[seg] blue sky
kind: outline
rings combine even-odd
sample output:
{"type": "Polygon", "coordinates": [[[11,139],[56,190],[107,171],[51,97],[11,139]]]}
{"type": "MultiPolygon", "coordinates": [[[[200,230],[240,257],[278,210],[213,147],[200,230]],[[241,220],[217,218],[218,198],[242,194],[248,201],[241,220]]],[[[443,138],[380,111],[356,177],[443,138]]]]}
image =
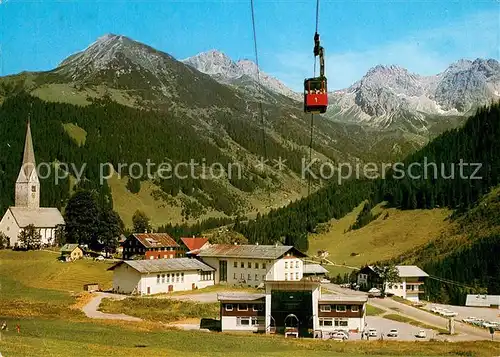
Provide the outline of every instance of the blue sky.
{"type": "MultiPolygon", "coordinates": [[[[162,1],[96,1],[91,0],[69,1],[42,1],[0,0],[0,40],[2,45],[1,74],[6,75],[20,72],[52,69],[66,57],[84,48],[106,33],[122,34],[145,43],[181,59],[212,49],[220,50],[236,60],[242,58],[254,59],[250,6],[250,0],[162,1]]],[[[319,32],[326,54],[326,72],[330,89],[345,88],[363,76],[369,68],[379,64],[396,64],[423,75],[435,74],[443,70],[451,63],[461,58],[474,59],[478,57],[500,59],[500,1],[401,0],[397,1],[369,0],[320,0],[319,32]]],[[[260,65],[263,71],[275,76],[295,90],[300,90],[304,78],[313,76],[313,38],[315,27],[315,0],[254,0],[260,65]]]]}

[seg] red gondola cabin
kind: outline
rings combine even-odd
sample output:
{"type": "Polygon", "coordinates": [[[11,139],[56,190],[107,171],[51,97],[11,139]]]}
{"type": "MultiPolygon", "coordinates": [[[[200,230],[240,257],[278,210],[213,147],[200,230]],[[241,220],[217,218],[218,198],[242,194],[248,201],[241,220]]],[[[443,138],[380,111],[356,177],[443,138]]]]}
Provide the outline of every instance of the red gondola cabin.
{"type": "Polygon", "coordinates": [[[327,109],[328,104],[327,81],[326,77],[317,77],[304,80],[304,111],[307,113],[325,113],[327,109]]]}

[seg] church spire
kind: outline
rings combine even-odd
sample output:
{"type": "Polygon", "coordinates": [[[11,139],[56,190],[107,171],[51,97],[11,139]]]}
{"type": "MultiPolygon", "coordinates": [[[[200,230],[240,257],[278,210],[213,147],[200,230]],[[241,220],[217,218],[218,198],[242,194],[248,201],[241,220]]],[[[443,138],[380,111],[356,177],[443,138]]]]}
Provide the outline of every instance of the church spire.
{"type": "Polygon", "coordinates": [[[33,142],[30,125],[30,121],[28,119],[27,127],[24,150],[22,166],[20,170],[18,178],[16,182],[15,203],[15,207],[25,207],[33,209],[39,207],[40,197],[40,185],[36,169],[36,165],[33,142]]]}
{"type": "Polygon", "coordinates": [[[26,178],[29,179],[33,170],[35,169],[36,165],[34,150],[31,132],[30,125],[30,121],[28,120],[24,151],[22,167],[26,178]]]}

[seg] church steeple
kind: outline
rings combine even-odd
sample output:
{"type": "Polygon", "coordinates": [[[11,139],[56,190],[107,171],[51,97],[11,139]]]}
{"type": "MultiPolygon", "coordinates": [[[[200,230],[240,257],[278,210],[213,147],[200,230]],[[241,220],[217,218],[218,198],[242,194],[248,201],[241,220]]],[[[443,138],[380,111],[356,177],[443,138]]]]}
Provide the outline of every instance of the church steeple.
{"type": "Polygon", "coordinates": [[[15,207],[39,208],[40,186],[38,176],[36,170],[36,164],[30,124],[28,120],[25,142],[22,166],[19,173],[16,183],[15,202],[15,207]]]}

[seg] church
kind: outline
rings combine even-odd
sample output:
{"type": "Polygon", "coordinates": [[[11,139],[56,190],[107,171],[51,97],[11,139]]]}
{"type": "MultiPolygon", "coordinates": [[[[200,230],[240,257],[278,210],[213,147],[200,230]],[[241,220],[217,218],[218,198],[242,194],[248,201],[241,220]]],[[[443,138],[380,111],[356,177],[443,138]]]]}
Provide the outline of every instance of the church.
{"type": "Polygon", "coordinates": [[[54,244],[55,238],[55,234],[57,226],[66,224],[60,212],[57,208],[50,208],[40,207],[40,184],[36,168],[36,164],[34,150],[31,133],[30,125],[28,122],[22,165],[15,186],[15,206],[9,207],[7,211],[0,222],[0,232],[4,233],[9,239],[11,247],[19,247],[22,245],[18,240],[18,236],[22,229],[31,224],[40,232],[42,245],[49,245],[54,244]]]}

